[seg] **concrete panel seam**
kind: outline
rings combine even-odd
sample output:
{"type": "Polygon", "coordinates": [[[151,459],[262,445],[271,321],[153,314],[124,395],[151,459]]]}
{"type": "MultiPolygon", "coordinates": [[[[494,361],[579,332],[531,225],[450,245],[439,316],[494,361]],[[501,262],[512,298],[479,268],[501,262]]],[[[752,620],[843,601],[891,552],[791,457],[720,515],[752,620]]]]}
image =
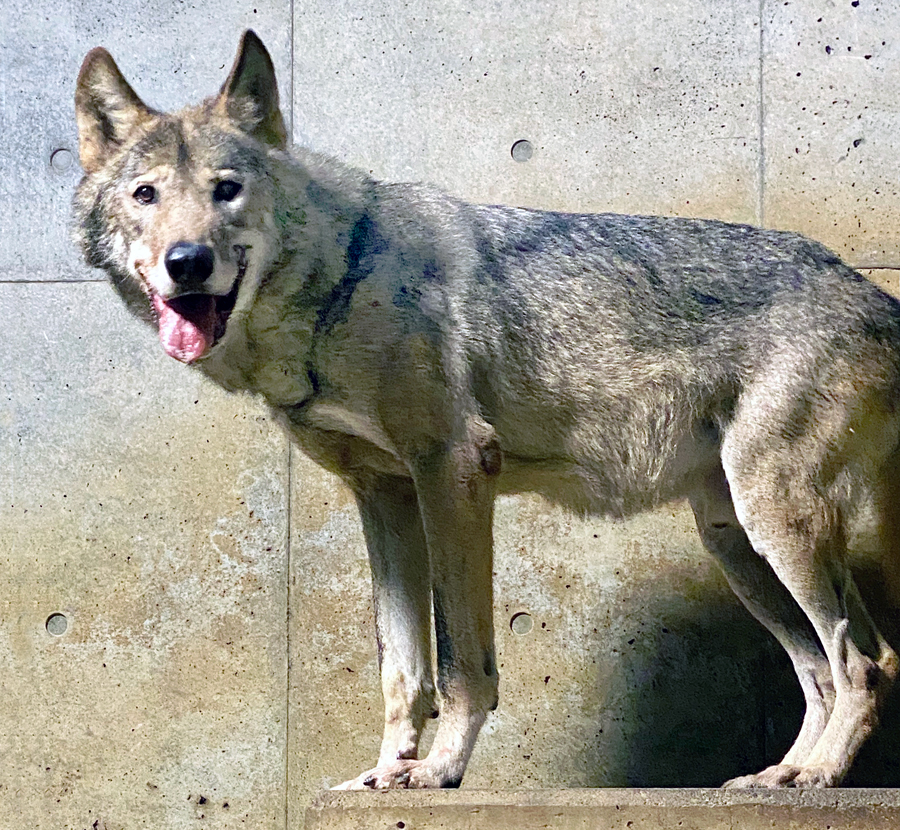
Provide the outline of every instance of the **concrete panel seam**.
{"type": "MultiPolygon", "coordinates": [[[[285,683],[285,733],[283,810],[284,814],[284,830],[289,830],[291,815],[290,757],[291,723],[292,629],[292,594],[291,590],[292,572],[291,561],[292,525],[293,459],[292,444],[288,441],[286,450],[287,454],[286,520],[285,557],[285,588],[286,600],[285,623],[286,672],[285,683]]],[[[295,0],[289,0],[289,51],[290,73],[288,89],[289,101],[289,141],[293,146],[295,136],[294,125],[295,73],[295,0]]]]}
{"type": "Polygon", "coordinates": [[[292,649],[291,631],[292,627],[292,598],[291,585],[292,579],[291,558],[292,528],[293,455],[291,442],[287,442],[286,450],[287,456],[287,485],[285,495],[286,526],[285,547],[285,591],[286,597],[285,620],[285,647],[286,651],[285,670],[285,712],[284,721],[285,725],[284,780],[284,830],[289,830],[290,826],[290,748],[292,649]]]}
{"type": "Polygon", "coordinates": [[[295,15],[294,0],[290,0],[290,61],[290,70],[289,91],[290,103],[289,116],[290,144],[294,145],[294,106],[295,74],[295,15]]]}
{"type": "Polygon", "coordinates": [[[765,142],[765,110],[764,87],[764,49],[765,45],[764,30],[764,10],[765,0],[759,0],[758,8],[759,18],[759,52],[758,75],[758,121],[758,202],[757,207],[758,221],[759,227],[765,227],[765,188],[766,176],[765,163],[766,159],[765,142]]]}
{"type": "Polygon", "coordinates": [[[900,269],[900,265],[884,264],[879,265],[862,263],[855,263],[852,267],[857,270],[896,270],[900,269]]]}

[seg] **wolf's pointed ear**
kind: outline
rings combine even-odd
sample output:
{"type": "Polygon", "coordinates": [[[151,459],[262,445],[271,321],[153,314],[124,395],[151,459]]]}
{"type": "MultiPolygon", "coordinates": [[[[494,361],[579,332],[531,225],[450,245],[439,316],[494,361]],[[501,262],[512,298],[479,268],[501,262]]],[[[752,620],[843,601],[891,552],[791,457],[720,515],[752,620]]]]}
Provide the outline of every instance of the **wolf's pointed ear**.
{"type": "Polygon", "coordinates": [[[281,149],[287,148],[287,133],[280,109],[274,67],[269,54],[259,37],[250,29],[243,34],[236,59],[231,71],[220,92],[216,105],[243,130],[262,142],[281,149]]]}
{"type": "Polygon", "coordinates": [[[90,174],[100,168],[114,150],[124,142],[127,137],[137,126],[157,113],[144,104],[124,78],[110,54],[104,49],[99,47],[90,51],[85,58],[77,80],[75,98],[76,119],[79,133],[79,152],[82,168],[90,174]]]}

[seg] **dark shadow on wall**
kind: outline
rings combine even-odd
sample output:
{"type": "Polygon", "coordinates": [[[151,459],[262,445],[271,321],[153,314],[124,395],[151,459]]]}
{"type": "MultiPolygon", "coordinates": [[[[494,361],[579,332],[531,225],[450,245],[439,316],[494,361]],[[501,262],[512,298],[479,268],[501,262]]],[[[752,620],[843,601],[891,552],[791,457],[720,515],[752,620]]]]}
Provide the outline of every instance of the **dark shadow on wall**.
{"type": "Polygon", "coordinates": [[[650,617],[661,622],[647,637],[639,653],[624,668],[622,681],[629,690],[630,711],[627,716],[633,728],[624,744],[624,786],[645,787],[717,787],[730,778],[763,768],[781,757],[795,735],[802,717],[802,698],[786,656],[781,655],[779,646],[721,583],[701,585],[701,593],[694,592],[690,602],[673,602],[671,595],[646,599],[650,617]]]}
{"type": "MultiPolygon", "coordinates": [[[[621,671],[617,680],[622,719],[620,740],[610,741],[601,734],[585,750],[577,766],[587,771],[587,786],[672,787],[717,787],[730,778],[758,771],[779,761],[794,740],[804,712],[803,697],[786,654],[766,630],[718,583],[700,585],[705,596],[694,593],[689,603],[667,590],[655,596],[643,595],[647,619],[657,621],[638,635],[623,633],[621,671]]],[[[844,785],[858,787],[900,787],[900,690],[896,690],[885,709],[881,728],[867,744],[844,785]]],[[[864,592],[868,598],[877,594],[877,589],[866,585],[864,592]]]]}

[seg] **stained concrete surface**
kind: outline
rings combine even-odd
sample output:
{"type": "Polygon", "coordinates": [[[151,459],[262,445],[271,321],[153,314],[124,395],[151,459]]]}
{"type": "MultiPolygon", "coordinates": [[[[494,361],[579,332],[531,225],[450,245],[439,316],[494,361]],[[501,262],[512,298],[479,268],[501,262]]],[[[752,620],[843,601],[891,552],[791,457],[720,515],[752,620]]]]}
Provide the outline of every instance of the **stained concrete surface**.
{"type": "MultiPolygon", "coordinates": [[[[296,828],[313,796],[375,761],[381,720],[367,563],[355,509],[345,488],[288,447],[258,402],[221,393],[163,355],[151,333],[127,318],[110,291],[83,267],[67,236],[69,198],[79,175],[71,100],[76,70],[89,47],[106,45],[147,103],[169,109],[218,89],[230,65],[241,29],[252,25],[272,50],[295,139],[388,178],[428,179],[467,199],[554,208],[698,215],[800,229],[826,242],[891,290],[900,286],[896,176],[898,14],[891,4],[798,1],[750,2],[499,2],[473,6],[421,0],[388,7],[379,3],[83,3],[38,1],[4,15],[0,43],[0,542],[0,828],[296,828]],[[510,148],[521,139],[532,143],[530,159],[516,162],[510,148]],[[46,625],[52,614],[65,616],[66,631],[52,635],[46,625]]],[[[797,728],[801,702],[784,656],[735,600],[695,537],[689,512],[679,504],[627,522],[579,521],[527,495],[500,500],[497,511],[496,618],[502,702],[485,727],[464,787],[709,786],[778,758],[797,728]]],[[[865,754],[853,784],[900,784],[899,715],[865,754]]]]}
{"type": "Polygon", "coordinates": [[[202,816],[219,826],[276,827],[283,816],[286,650],[286,526],[283,494],[287,471],[287,442],[259,407],[226,395],[165,359],[102,283],[21,285],[0,285],[0,315],[7,323],[0,348],[3,367],[0,449],[3,459],[0,571],[0,828],[192,828],[202,816]],[[47,630],[51,615],[63,617],[56,632],[47,630]]]}

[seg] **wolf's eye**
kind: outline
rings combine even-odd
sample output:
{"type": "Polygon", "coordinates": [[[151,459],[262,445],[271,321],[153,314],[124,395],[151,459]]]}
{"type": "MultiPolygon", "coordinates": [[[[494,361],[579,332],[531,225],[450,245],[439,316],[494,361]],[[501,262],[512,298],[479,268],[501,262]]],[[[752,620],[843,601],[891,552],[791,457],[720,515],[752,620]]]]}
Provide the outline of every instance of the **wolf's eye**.
{"type": "Polygon", "coordinates": [[[229,202],[235,199],[242,190],[242,185],[236,181],[230,180],[225,180],[218,183],[215,187],[213,197],[216,202],[229,202]]]}
{"type": "Polygon", "coordinates": [[[143,205],[147,205],[156,201],[157,193],[156,189],[150,185],[142,185],[137,187],[133,194],[133,198],[139,203],[143,205]]]}

